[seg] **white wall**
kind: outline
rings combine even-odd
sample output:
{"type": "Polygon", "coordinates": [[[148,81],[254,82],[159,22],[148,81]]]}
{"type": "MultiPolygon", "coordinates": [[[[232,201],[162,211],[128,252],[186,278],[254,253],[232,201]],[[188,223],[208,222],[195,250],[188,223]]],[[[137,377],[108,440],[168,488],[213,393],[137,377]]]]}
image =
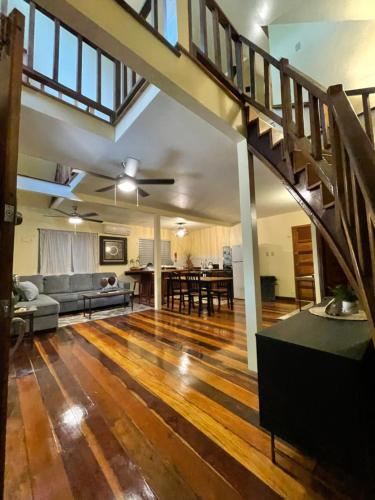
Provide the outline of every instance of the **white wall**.
{"type": "MultiPolygon", "coordinates": [[[[341,83],[348,89],[373,86],[375,82],[373,67],[375,58],[375,21],[345,21],[341,22],[314,22],[290,24],[277,24],[269,26],[269,34],[270,52],[276,59],[287,58],[291,64],[325,86],[341,83]],[[296,49],[297,44],[300,44],[300,50],[296,49]]],[[[279,95],[280,81],[279,77],[272,77],[274,99],[279,95]]]]}
{"type": "MultiPolygon", "coordinates": [[[[310,220],[302,210],[257,219],[260,267],[260,275],[276,275],[278,282],[276,292],[278,296],[295,297],[294,276],[294,266],[291,228],[298,225],[309,224],[310,220]]],[[[242,245],[241,223],[231,227],[217,226],[191,232],[188,236],[178,241],[179,246],[178,261],[181,265],[185,263],[185,258],[187,251],[193,255],[193,263],[199,266],[202,260],[207,259],[222,266],[223,260],[223,246],[242,245]]]]}

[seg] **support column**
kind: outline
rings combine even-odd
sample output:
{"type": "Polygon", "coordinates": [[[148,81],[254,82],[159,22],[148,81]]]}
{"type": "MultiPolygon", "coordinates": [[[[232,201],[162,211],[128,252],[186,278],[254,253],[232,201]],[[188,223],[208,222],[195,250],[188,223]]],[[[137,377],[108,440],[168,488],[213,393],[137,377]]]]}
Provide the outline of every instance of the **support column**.
{"type": "Polygon", "coordinates": [[[247,337],[248,366],[250,370],[257,371],[256,340],[255,333],[261,329],[262,325],[262,314],[260,284],[259,257],[255,200],[254,166],[253,155],[248,152],[247,141],[243,140],[237,144],[237,149],[241,221],[242,239],[245,300],[246,327],[247,337]]]}
{"type": "Polygon", "coordinates": [[[162,306],[162,286],[161,263],[161,234],[160,215],[154,215],[154,263],[153,261],[154,269],[154,306],[155,310],[160,310],[162,306]]]}

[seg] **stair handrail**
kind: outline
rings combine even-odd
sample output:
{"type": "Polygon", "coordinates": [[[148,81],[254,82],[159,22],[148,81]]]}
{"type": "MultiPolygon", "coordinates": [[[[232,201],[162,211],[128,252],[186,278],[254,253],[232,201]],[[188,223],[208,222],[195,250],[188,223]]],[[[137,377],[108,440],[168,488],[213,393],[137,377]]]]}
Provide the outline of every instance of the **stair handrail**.
{"type": "Polygon", "coordinates": [[[340,133],[341,139],[352,161],[351,164],[359,183],[361,190],[365,197],[367,205],[371,211],[371,216],[374,221],[375,214],[375,190],[369,189],[369,186],[375,186],[375,153],[371,143],[362,126],[348,98],[348,92],[343,90],[343,85],[338,85],[329,87],[328,92],[331,108],[340,133]]]}

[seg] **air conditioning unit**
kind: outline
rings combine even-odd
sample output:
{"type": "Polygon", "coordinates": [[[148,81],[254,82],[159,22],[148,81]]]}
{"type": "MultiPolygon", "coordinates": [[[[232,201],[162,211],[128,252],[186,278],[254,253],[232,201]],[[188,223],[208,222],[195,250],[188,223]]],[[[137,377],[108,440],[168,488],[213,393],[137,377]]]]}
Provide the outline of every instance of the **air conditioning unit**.
{"type": "Polygon", "coordinates": [[[131,232],[130,228],[126,226],[114,224],[103,224],[102,229],[103,233],[106,234],[122,236],[130,236],[131,232]]]}

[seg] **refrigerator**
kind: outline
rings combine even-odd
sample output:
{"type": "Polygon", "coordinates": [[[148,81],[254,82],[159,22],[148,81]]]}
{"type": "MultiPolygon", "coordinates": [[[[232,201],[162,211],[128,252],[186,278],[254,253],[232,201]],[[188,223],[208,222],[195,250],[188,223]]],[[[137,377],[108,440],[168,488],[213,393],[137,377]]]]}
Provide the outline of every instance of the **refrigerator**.
{"type": "Polygon", "coordinates": [[[236,245],[232,247],[232,258],[233,278],[233,282],[234,298],[239,299],[245,299],[244,286],[243,258],[242,245],[236,245]]]}

